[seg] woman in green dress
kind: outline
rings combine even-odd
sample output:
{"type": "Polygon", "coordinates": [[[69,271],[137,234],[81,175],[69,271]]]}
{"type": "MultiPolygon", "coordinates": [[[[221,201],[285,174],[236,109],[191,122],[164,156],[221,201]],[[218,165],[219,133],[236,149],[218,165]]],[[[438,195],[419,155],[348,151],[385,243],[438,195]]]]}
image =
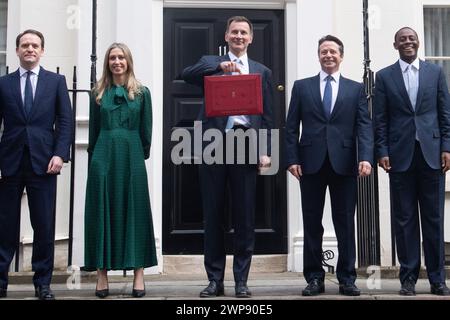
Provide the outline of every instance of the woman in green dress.
{"type": "Polygon", "coordinates": [[[128,47],[120,43],[114,43],[108,49],[105,56],[102,76],[93,91],[90,108],[89,129],[89,143],[88,150],[89,156],[85,211],[85,270],[92,271],[97,270],[96,296],[103,298],[109,295],[107,270],[134,270],[134,278],[132,296],[141,297],[145,295],[145,289],[143,269],[157,264],[145,160],[149,157],[151,141],[152,123],[151,99],[149,89],[138,82],[134,75],[132,55],[128,47]]]}

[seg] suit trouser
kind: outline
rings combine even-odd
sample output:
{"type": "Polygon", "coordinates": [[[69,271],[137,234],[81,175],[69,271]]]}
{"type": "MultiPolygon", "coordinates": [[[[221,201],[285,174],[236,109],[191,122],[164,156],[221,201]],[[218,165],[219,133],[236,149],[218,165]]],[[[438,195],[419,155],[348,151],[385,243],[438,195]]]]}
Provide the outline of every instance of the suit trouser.
{"type": "Polygon", "coordinates": [[[231,205],[234,233],[234,250],[233,271],[235,281],[247,281],[254,247],[255,237],[254,233],[257,168],[256,164],[248,164],[248,153],[245,164],[200,164],[199,169],[199,175],[201,188],[204,220],[204,263],[209,280],[223,281],[224,277],[226,259],[225,240],[225,218],[224,213],[227,185],[231,194],[231,205]]]}
{"type": "Polygon", "coordinates": [[[324,280],[325,272],[322,265],[322,242],[324,230],[322,224],[323,213],[326,189],[328,185],[331,199],[332,218],[338,244],[338,261],[336,271],[339,283],[354,283],[356,276],[355,266],[356,254],[354,224],[354,220],[357,192],[357,180],[356,176],[345,176],[337,174],[333,169],[327,156],[320,170],[314,174],[303,174],[300,180],[304,236],[304,267],[303,271],[306,281],[309,282],[314,278],[324,280]]]}
{"type": "Polygon", "coordinates": [[[24,189],[26,187],[30,214],[30,218],[33,231],[33,240],[32,269],[35,273],[33,279],[34,286],[46,285],[50,285],[52,275],[54,260],[54,245],[55,223],[54,211],[56,190],[56,175],[51,175],[39,176],[34,173],[31,164],[29,150],[25,149],[19,170],[16,175],[8,177],[3,177],[0,181],[0,287],[6,288],[8,283],[8,270],[16,249],[18,237],[20,232],[19,228],[21,200],[24,189]]]}
{"type": "Polygon", "coordinates": [[[392,211],[395,223],[395,237],[400,268],[400,279],[402,283],[407,279],[418,280],[421,261],[421,246],[420,227],[422,227],[423,246],[428,277],[431,283],[441,282],[445,281],[444,262],[445,258],[444,247],[444,214],[445,178],[441,169],[433,169],[425,162],[420,145],[417,141],[412,162],[408,170],[404,172],[390,173],[390,183],[392,211]]]}

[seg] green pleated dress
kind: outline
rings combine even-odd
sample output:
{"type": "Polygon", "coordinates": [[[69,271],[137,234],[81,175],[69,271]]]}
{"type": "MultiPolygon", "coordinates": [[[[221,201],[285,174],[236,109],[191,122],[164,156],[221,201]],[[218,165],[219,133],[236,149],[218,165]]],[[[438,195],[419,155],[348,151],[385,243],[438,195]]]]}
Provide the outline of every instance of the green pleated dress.
{"type": "Polygon", "coordinates": [[[151,140],[152,120],[151,98],[148,88],[144,87],[134,100],[129,100],[127,91],[122,86],[114,86],[103,94],[101,106],[95,104],[95,97],[91,98],[89,128],[89,162],[85,209],[85,270],[92,271],[97,269],[118,270],[126,270],[157,265],[152,218],[145,161],[149,156],[151,140]]]}

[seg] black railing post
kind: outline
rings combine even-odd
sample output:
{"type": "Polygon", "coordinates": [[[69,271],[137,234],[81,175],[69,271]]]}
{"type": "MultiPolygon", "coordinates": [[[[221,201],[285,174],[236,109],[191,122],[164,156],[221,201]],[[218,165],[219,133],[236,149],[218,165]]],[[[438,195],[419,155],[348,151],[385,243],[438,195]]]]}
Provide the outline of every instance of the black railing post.
{"type": "Polygon", "coordinates": [[[72,102],[73,124],[72,142],[71,153],[71,164],[70,187],[70,196],[69,219],[69,233],[68,256],[68,266],[72,265],[73,239],[73,228],[74,206],[74,199],[75,177],[75,155],[76,141],[75,143],[76,135],[76,131],[77,99],[77,70],[75,65],[73,71],[72,96],[72,102]]]}
{"type": "Polygon", "coordinates": [[[97,33],[97,0],[93,0],[92,19],[92,43],[91,64],[91,75],[90,79],[91,85],[91,89],[94,88],[96,81],[96,67],[97,55],[96,51],[97,45],[96,47],[97,33]]]}
{"type": "MultiPolygon", "coordinates": [[[[357,217],[358,245],[358,266],[380,265],[380,246],[379,223],[378,186],[377,167],[375,159],[372,174],[367,177],[362,177],[358,179],[358,194],[357,217]]],[[[370,69],[369,38],[368,15],[368,0],[363,0],[363,23],[364,45],[364,82],[370,116],[372,117],[372,103],[374,82],[373,79],[373,73],[370,69]]]]}

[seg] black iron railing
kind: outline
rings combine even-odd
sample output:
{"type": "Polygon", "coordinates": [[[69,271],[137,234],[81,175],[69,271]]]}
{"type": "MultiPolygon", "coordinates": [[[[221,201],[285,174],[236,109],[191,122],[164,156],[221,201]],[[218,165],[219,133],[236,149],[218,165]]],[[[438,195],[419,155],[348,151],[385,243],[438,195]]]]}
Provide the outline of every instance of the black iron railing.
{"type": "MultiPolygon", "coordinates": [[[[358,267],[373,265],[380,265],[380,243],[379,220],[379,205],[378,182],[377,166],[374,158],[374,163],[372,173],[369,177],[362,177],[358,179],[357,216],[357,234],[358,256],[358,267]]],[[[370,67],[369,40],[368,13],[368,0],[363,0],[363,23],[364,45],[364,73],[363,77],[364,81],[370,116],[372,117],[372,103],[374,84],[373,73],[370,67]]]]}

